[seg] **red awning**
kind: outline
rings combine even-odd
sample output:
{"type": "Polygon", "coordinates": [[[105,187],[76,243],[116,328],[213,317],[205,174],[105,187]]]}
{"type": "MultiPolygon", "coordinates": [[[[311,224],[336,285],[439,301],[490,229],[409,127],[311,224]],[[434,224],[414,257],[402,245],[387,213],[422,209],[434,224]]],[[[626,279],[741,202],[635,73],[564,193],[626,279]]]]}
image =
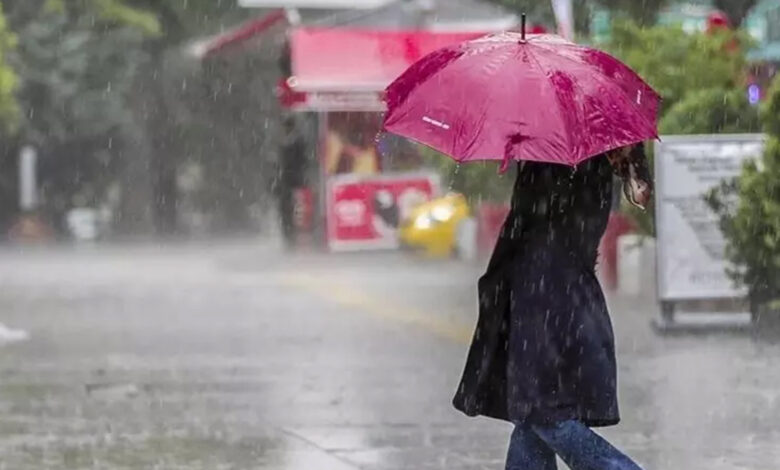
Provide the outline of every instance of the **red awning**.
{"type": "Polygon", "coordinates": [[[283,104],[297,111],[384,111],[381,93],[393,80],[412,64],[427,54],[445,46],[481,36],[486,33],[471,32],[465,33],[423,31],[382,31],[359,29],[299,28],[291,32],[290,38],[293,75],[280,90],[283,104]]]}
{"type": "MultiPolygon", "coordinates": [[[[484,32],[453,32],[380,30],[321,27],[301,27],[289,31],[292,76],[276,90],[284,106],[298,111],[380,111],[385,109],[380,94],[393,80],[412,64],[427,54],[441,47],[482,36],[484,32]]],[[[208,57],[266,32],[274,26],[286,20],[284,11],[278,10],[197,45],[197,56],[208,57]]]]}
{"type": "Polygon", "coordinates": [[[294,76],[289,84],[295,91],[338,92],[380,92],[407,68],[425,55],[447,45],[478,37],[485,33],[464,33],[421,31],[383,31],[352,29],[300,28],[291,32],[292,69],[294,76]]]}
{"type": "Polygon", "coordinates": [[[194,48],[195,55],[201,58],[212,56],[232,46],[241,44],[250,39],[267,31],[277,24],[288,21],[284,10],[280,9],[271,12],[261,17],[252,20],[240,26],[196,44],[194,48]]]}

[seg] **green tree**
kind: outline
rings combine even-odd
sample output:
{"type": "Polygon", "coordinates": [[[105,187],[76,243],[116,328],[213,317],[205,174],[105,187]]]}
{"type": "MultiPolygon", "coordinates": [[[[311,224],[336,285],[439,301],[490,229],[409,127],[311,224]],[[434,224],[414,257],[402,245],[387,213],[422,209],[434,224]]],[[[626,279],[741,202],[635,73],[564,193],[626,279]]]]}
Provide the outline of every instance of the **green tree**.
{"type": "MultiPolygon", "coordinates": [[[[144,230],[151,222],[160,234],[174,232],[178,226],[176,214],[180,204],[177,178],[181,167],[193,161],[208,165],[210,173],[205,180],[224,198],[211,198],[213,211],[229,213],[241,205],[245,210],[257,182],[257,167],[247,163],[258,161],[257,152],[267,150],[266,136],[258,130],[269,127],[267,111],[260,101],[275,101],[268,95],[274,84],[267,79],[268,60],[253,70],[231,71],[232,77],[201,68],[201,62],[187,54],[187,42],[233,25],[248,13],[229,0],[4,0],[12,29],[17,32],[21,42],[13,63],[22,75],[20,93],[22,117],[20,140],[36,144],[41,149],[43,182],[48,211],[58,215],[75,203],[98,204],[113,188],[120,188],[122,208],[118,213],[123,230],[144,230]]],[[[5,163],[0,174],[10,174],[5,163]]],[[[238,220],[242,217],[227,215],[228,220],[238,220]]],[[[16,150],[6,145],[8,156],[16,150]]]]}
{"type": "MultiPolygon", "coordinates": [[[[124,5],[152,14],[159,24],[159,34],[147,36],[143,47],[149,54],[149,59],[137,74],[135,112],[144,125],[140,159],[146,163],[143,169],[137,162],[128,162],[137,167],[132,178],[124,186],[129,201],[140,201],[138,207],[126,207],[121,215],[131,227],[139,216],[138,212],[147,212],[147,204],[143,195],[148,189],[132,185],[132,180],[142,176],[144,169],[149,169],[145,177],[150,180],[152,224],[158,234],[170,234],[179,231],[178,210],[181,202],[178,188],[177,175],[182,165],[197,152],[210,148],[212,158],[217,158],[221,150],[213,148],[213,142],[208,142],[205,147],[195,148],[193,143],[218,139],[215,132],[208,132],[209,126],[193,124],[201,117],[195,109],[198,101],[214,100],[213,96],[198,96],[198,91],[204,92],[207,86],[202,80],[194,58],[189,63],[183,58],[186,54],[183,48],[186,42],[233,24],[246,15],[245,10],[237,8],[236,2],[224,0],[124,0],[124,5]]],[[[214,174],[209,177],[208,184],[220,184],[221,175],[214,174]]],[[[220,130],[228,135],[232,132],[224,127],[220,130]]]]}
{"type": "Polygon", "coordinates": [[[50,13],[66,14],[73,16],[88,14],[99,20],[99,26],[112,26],[131,27],[150,35],[158,35],[160,31],[160,25],[158,19],[148,12],[129,6],[125,0],[80,0],[76,1],[56,0],[46,0],[43,4],[43,9],[50,13]]]}
{"type": "Polygon", "coordinates": [[[745,90],[739,88],[731,89],[712,88],[688,93],[685,97],[670,108],[661,121],[659,126],[661,134],[706,134],[729,133],[749,133],[761,131],[758,108],[751,105],[748,101],[745,90]]]}
{"type": "Polygon", "coordinates": [[[18,120],[18,109],[15,94],[18,84],[18,77],[8,62],[8,55],[16,48],[16,37],[13,33],[9,31],[2,5],[0,5],[0,133],[8,134],[15,128],[18,120]]]}
{"type": "Polygon", "coordinates": [[[762,111],[762,121],[769,138],[762,158],[747,163],[738,179],[724,184],[710,195],[709,204],[720,215],[721,227],[728,242],[726,255],[738,267],[730,273],[737,282],[747,286],[753,311],[758,312],[768,309],[780,310],[780,77],[774,81],[762,111]]]}
{"type": "MultiPolygon", "coordinates": [[[[11,60],[20,77],[18,99],[21,110],[20,131],[16,145],[31,143],[37,147],[42,158],[40,162],[41,188],[44,198],[44,212],[49,213],[55,222],[61,220],[61,214],[75,204],[98,204],[113,181],[123,149],[123,143],[131,138],[134,120],[128,109],[129,87],[136,71],[146,56],[142,49],[144,35],[155,33],[156,19],[140,10],[122,9],[118,1],[94,0],[71,2],[52,0],[3,0],[9,26],[18,36],[18,46],[11,60]]],[[[17,146],[11,145],[4,150],[10,154],[16,154],[17,146]]]]}
{"type": "Polygon", "coordinates": [[[613,27],[613,34],[607,49],[632,68],[660,93],[663,99],[662,113],[670,109],[690,92],[706,89],[737,89],[743,83],[743,73],[746,63],[743,49],[751,42],[740,33],[725,31],[714,34],[696,33],[690,35],[677,26],[640,27],[630,22],[616,22],[613,27]],[[735,44],[743,44],[743,47],[734,47],[735,44]]]}
{"type": "Polygon", "coordinates": [[[16,206],[16,201],[14,196],[16,192],[16,173],[8,170],[13,167],[13,156],[7,151],[17,128],[19,115],[15,92],[18,85],[18,78],[15,71],[9,64],[9,54],[13,53],[16,45],[16,36],[9,31],[2,6],[0,4],[0,232],[9,223],[16,206]]]}

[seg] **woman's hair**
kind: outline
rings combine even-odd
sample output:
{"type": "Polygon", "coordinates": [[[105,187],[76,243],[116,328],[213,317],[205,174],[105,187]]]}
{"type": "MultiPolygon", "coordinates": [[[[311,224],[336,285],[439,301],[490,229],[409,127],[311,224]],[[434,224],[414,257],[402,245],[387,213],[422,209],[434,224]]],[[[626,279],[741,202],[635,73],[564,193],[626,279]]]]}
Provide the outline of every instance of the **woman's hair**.
{"type": "Polygon", "coordinates": [[[621,178],[623,182],[623,191],[628,201],[635,205],[641,207],[635,200],[632,190],[632,182],[642,182],[651,192],[653,188],[652,176],[649,169],[649,163],[646,155],[644,142],[637,144],[620,148],[607,152],[607,157],[612,165],[614,173],[621,178]]]}

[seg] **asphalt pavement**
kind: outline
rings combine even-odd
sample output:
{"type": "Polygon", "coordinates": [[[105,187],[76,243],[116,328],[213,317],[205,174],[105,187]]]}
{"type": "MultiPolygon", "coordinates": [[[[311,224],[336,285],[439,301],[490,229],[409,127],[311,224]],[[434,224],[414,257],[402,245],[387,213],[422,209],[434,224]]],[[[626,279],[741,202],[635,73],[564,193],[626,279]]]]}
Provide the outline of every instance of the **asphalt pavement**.
{"type": "MultiPolygon", "coordinates": [[[[9,329],[27,331],[29,338],[0,345],[0,470],[64,469],[266,469],[289,470],[502,469],[510,425],[462,416],[450,405],[476,317],[475,283],[482,266],[454,261],[421,260],[402,253],[338,254],[284,254],[273,242],[245,241],[228,243],[107,247],[0,248],[0,322],[9,329]]],[[[656,308],[653,298],[611,297],[610,302],[618,343],[622,424],[600,431],[649,470],[772,470],[780,467],[780,344],[741,333],[666,337],[655,334],[649,325],[656,308]]]]}

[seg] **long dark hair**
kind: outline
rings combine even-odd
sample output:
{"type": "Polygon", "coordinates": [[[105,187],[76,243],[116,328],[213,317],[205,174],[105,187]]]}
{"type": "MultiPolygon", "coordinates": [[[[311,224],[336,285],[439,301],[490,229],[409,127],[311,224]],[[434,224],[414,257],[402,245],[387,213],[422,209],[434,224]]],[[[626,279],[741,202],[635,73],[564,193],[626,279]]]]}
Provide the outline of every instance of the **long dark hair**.
{"type": "Polygon", "coordinates": [[[628,201],[637,206],[642,207],[636,201],[632,192],[632,181],[638,181],[644,183],[652,193],[654,188],[652,176],[650,171],[644,143],[638,144],[617,149],[607,153],[607,157],[611,163],[615,174],[620,177],[623,183],[623,191],[628,201]]]}

